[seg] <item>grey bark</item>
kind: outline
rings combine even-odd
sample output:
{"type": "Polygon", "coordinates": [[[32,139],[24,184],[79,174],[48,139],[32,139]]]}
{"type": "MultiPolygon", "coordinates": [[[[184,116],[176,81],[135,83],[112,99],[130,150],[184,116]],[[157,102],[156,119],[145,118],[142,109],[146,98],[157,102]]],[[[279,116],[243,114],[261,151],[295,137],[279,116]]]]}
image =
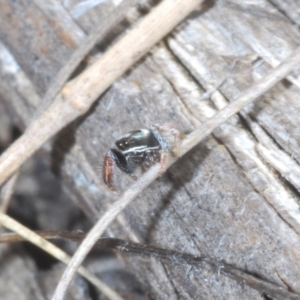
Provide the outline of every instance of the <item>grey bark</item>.
{"type": "MultiPolygon", "coordinates": [[[[111,235],[197,255],[206,254],[257,274],[279,285],[299,292],[300,250],[299,176],[300,172],[299,132],[299,74],[293,74],[252,105],[218,129],[213,134],[185,156],[139,196],[110,228],[111,235]]],[[[101,181],[101,166],[103,157],[122,133],[154,124],[174,122],[185,132],[191,131],[289,56],[298,45],[299,35],[299,4],[295,1],[264,1],[247,2],[235,1],[207,1],[205,9],[194,13],[107,91],[88,114],[69,126],[44,148],[49,152],[53,169],[60,174],[65,190],[92,221],[102,214],[115,198],[101,181]],[[94,183],[100,181],[101,189],[94,183]]],[[[80,1],[19,1],[0,0],[0,97],[11,112],[20,128],[26,127],[30,122],[41,98],[55,75],[64,64],[72,51],[83,41],[84,37],[114,6],[113,1],[107,1],[87,11],[79,10],[80,1]]],[[[186,266],[127,256],[125,261],[134,271],[143,285],[154,299],[264,299],[259,292],[223,276],[213,269],[192,269],[186,266]]],[[[132,180],[116,169],[115,180],[117,187],[125,189],[132,180]]],[[[107,46],[105,39],[101,44],[101,51],[107,46]]]]}

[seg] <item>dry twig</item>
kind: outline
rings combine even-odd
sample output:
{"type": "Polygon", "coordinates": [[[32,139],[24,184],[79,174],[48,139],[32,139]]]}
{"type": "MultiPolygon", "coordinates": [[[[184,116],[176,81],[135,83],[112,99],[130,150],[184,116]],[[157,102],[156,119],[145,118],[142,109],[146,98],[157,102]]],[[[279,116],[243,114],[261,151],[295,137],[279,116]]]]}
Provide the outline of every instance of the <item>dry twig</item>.
{"type": "MultiPolygon", "coordinates": [[[[178,157],[174,158],[170,157],[168,163],[168,167],[174,163],[182,156],[203,140],[206,137],[217,127],[228,120],[232,116],[240,111],[243,107],[252,102],[271,88],[277,83],[284,78],[294,69],[300,67],[300,48],[298,48],[294,54],[276,68],[267,76],[247,90],[233,102],[217,113],[205,123],[186,137],[182,142],[179,148],[178,157]]],[[[59,300],[63,299],[65,293],[76,271],[88,253],[109,225],[126,206],[153,181],[159,176],[160,169],[160,165],[155,165],[125,192],[112,206],[94,226],[80,246],[72,258],[60,281],[52,300],[59,300]]]]}
{"type": "MultiPolygon", "coordinates": [[[[0,157],[0,185],[30,156],[47,140],[72,121],[87,111],[98,97],[102,93],[135,62],[141,57],[156,43],[160,40],[168,33],[198,5],[203,1],[199,0],[188,0],[184,2],[177,0],[165,0],[148,15],[122,39],[108,51],[96,62],[78,77],[71,81],[55,99],[46,111],[41,114],[27,129],[23,135],[0,157]]],[[[50,101],[60,88],[60,84],[54,83],[53,87],[46,96],[46,100],[50,101]]],[[[61,73],[66,76],[60,79],[64,81],[73,68],[61,73]]],[[[4,223],[6,216],[2,213],[1,218],[4,223]]]]}
{"type": "MultiPolygon", "coordinates": [[[[0,212],[5,214],[8,208],[12,195],[14,191],[15,185],[19,176],[20,172],[20,169],[18,169],[3,186],[0,191],[0,212]]],[[[2,227],[0,223],[0,232],[2,229],[2,227]]]]}
{"type": "MultiPolygon", "coordinates": [[[[0,223],[7,228],[15,232],[26,240],[34,244],[57,259],[66,264],[70,261],[70,256],[60,249],[48,241],[26,227],[16,221],[10,217],[0,212],[0,223]]],[[[83,267],[78,268],[78,272],[90,282],[94,285],[110,299],[113,300],[122,300],[123,298],[121,297],[107,285],[101,281],[93,274],[83,267]]]]}
{"type": "Polygon", "coordinates": [[[1,189],[0,196],[0,212],[4,213],[7,211],[10,200],[14,190],[15,185],[17,181],[18,177],[20,173],[20,170],[17,170],[5,184],[1,189]]]}
{"type": "MultiPolygon", "coordinates": [[[[125,252],[129,254],[135,254],[175,263],[190,265],[195,268],[199,268],[203,266],[203,264],[207,264],[216,269],[222,274],[239,282],[241,281],[260,292],[275,298],[282,298],[287,299],[300,300],[300,295],[290,291],[282,287],[275,283],[251,274],[246,271],[224,262],[216,260],[207,256],[197,256],[182,252],[160,248],[154,246],[141,244],[114,238],[102,238],[97,241],[96,245],[102,248],[111,249],[121,252],[125,252]]],[[[83,233],[64,231],[39,231],[37,233],[47,239],[61,239],[69,241],[81,241],[87,236],[83,233]]],[[[0,236],[0,243],[7,243],[24,241],[25,239],[15,234],[4,234],[0,236]]]]}
{"type": "Polygon", "coordinates": [[[88,111],[91,106],[100,95],[120,76],[140,58],[155,44],[159,41],[167,34],[194,9],[203,1],[201,0],[165,0],[155,8],[138,24],[126,35],[91,66],[80,75],[65,86],[60,94],[55,99],[46,111],[41,114],[27,129],[22,136],[7,149],[0,157],[0,185],[29,157],[49,139],[69,123],[88,111]]]}
{"type": "Polygon", "coordinates": [[[126,15],[130,9],[137,5],[141,1],[137,0],[125,0],[113,10],[112,13],[107,15],[98,27],[95,28],[78,48],[74,52],[67,63],[62,68],[54,79],[42,100],[40,105],[37,110],[37,114],[41,113],[52,101],[61,90],[67,81],[83,59],[85,58],[99,40],[109,33],[126,15]]]}

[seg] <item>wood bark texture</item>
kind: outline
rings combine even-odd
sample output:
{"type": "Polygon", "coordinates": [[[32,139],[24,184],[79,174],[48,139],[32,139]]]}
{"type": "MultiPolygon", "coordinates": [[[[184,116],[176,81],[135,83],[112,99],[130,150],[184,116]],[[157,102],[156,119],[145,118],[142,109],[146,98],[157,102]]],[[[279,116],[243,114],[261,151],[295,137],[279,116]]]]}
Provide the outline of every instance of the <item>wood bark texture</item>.
{"type": "MultiPolygon", "coordinates": [[[[109,234],[116,237],[198,255],[207,255],[234,265],[300,294],[300,219],[299,200],[300,178],[300,118],[299,73],[295,72],[262,97],[216,130],[212,135],[183,157],[139,196],[110,227],[109,234]]],[[[183,132],[190,132],[282,62],[299,46],[300,9],[297,1],[262,0],[246,1],[206,1],[202,10],[195,11],[167,37],[109,88],[88,113],[67,127],[44,147],[53,170],[60,177],[68,196],[76,202],[93,223],[117,198],[105,187],[101,177],[102,160],[107,151],[114,146],[114,141],[124,133],[153,124],[176,123],[183,132]]],[[[0,99],[20,129],[26,128],[35,116],[35,112],[50,83],[70,55],[102,18],[111,12],[117,1],[99,1],[98,6],[88,7],[85,1],[0,0],[0,99]]],[[[224,276],[212,268],[195,269],[185,265],[163,262],[124,254],[123,258],[133,271],[150,299],[266,299],[258,291],[224,276]]],[[[116,168],[114,178],[116,186],[124,191],[133,180],[116,168]]],[[[100,42],[94,53],[106,50],[117,33],[114,32],[100,42]]],[[[29,275],[21,273],[18,282],[25,284],[21,276],[30,280],[29,275]]],[[[20,262],[14,259],[14,264],[26,264],[20,257],[20,262]]],[[[42,299],[28,293],[28,299],[42,299]]],[[[36,267],[27,265],[27,273],[36,267]]]]}

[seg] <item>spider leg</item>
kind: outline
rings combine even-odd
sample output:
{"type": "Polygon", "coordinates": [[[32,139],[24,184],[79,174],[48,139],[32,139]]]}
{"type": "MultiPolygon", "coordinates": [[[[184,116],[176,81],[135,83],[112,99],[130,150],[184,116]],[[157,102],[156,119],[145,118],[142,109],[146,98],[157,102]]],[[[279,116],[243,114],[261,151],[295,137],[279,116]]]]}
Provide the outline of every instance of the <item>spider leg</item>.
{"type": "Polygon", "coordinates": [[[103,167],[102,172],[103,180],[107,187],[113,192],[117,194],[120,194],[116,189],[113,184],[113,173],[114,163],[116,158],[113,152],[111,151],[107,151],[109,152],[105,155],[103,163],[103,167]]]}
{"type": "Polygon", "coordinates": [[[169,156],[168,152],[165,151],[161,153],[160,158],[160,169],[159,176],[161,176],[165,173],[167,169],[167,165],[169,157],[169,156]]]}
{"type": "Polygon", "coordinates": [[[129,174],[130,176],[133,180],[137,180],[137,176],[133,174],[129,174]]]}
{"type": "Polygon", "coordinates": [[[142,173],[145,173],[147,171],[147,167],[146,166],[148,165],[142,164],[141,165],[141,169],[142,173]]]}
{"type": "Polygon", "coordinates": [[[129,165],[126,158],[123,153],[116,149],[110,149],[104,158],[102,174],[103,178],[103,180],[107,186],[110,190],[117,194],[121,193],[114,187],[113,182],[113,173],[114,165],[115,165],[122,171],[126,173],[131,176],[132,179],[137,180],[137,178],[132,172],[134,171],[135,165],[131,163],[129,165]]]}
{"type": "Polygon", "coordinates": [[[155,163],[160,163],[160,169],[159,176],[162,176],[165,172],[167,168],[167,164],[169,155],[169,152],[166,150],[162,150],[161,152],[159,151],[153,151],[147,154],[145,161],[149,164],[147,166],[149,167],[155,163]]]}
{"type": "Polygon", "coordinates": [[[166,124],[158,125],[151,125],[152,130],[153,128],[157,130],[167,142],[170,140],[170,135],[172,138],[171,142],[172,146],[173,147],[167,146],[169,147],[163,147],[164,150],[168,150],[171,154],[172,156],[176,157],[178,153],[180,141],[183,137],[184,135],[179,129],[176,124],[172,123],[164,123],[166,124]]]}

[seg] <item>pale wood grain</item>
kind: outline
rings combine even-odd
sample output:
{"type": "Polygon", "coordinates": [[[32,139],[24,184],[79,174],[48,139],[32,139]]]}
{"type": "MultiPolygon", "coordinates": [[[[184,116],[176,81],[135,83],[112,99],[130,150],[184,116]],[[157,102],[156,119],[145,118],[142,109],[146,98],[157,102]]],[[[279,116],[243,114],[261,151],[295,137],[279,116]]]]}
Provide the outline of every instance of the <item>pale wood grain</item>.
{"type": "MultiPolygon", "coordinates": [[[[174,165],[166,175],[151,185],[137,202],[124,211],[122,229],[118,222],[111,225],[113,231],[140,241],[197,254],[206,252],[226,261],[260,274],[279,284],[288,284],[294,291],[299,291],[299,239],[297,231],[279,216],[277,209],[270,204],[272,199],[283,193],[295,202],[297,211],[299,197],[293,169],[282,178],[276,168],[280,164],[261,152],[260,143],[273,152],[275,147],[264,139],[261,130],[277,145],[276,157],[282,150],[295,166],[299,168],[299,105],[299,89],[288,82],[284,82],[264,96],[260,104],[249,107],[200,145],[174,165]]],[[[270,72],[271,68],[289,56],[297,47],[299,34],[290,19],[268,1],[253,1],[242,4],[238,1],[219,1],[209,6],[204,13],[194,15],[171,35],[146,58],[138,63],[109,89],[94,108],[81,122],[73,133],[76,139],[76,147],[66,153],[60,166],[66,185],[92,219],[100,212],[104,212],[115,198],[106,191],[101,179],[97,178],[103,156],[121,134],[132,129],[172,120],[185,130],[190,131],[252,84],[270,72]]],[[[235,283],[211,270],[205,271],[189,270],[184,267],[136,258],[126,258],[135,269],[143,281],[147,283],[154,298],[219,299],[220,295],[229,299],[261,299],[261,295],[253,290],[235,283]]],[[[38,50],[24,42],[22,47],[14,43],[19,39],[7,35],[8,28],[1,26],[1,37],[29,77],[35,90],[45,91],[45,84],[39,82],[49,82],[54,70],[46,63],[58,53],[48,50],[40,80],[33,75],[35,68],[34,55],[27,55],[38,50]],[[24,51],[24,56],[17,53],[24,51]]],[[[25,114],[28,105],[25,97],[16,92],[17,79],[11,74],[2,78],[0,93],[10,103],[13,98],[19,109],[14,111],[25,124],[29,114],[25,114]]],[[[128,186],[131,180],[116,170],[116,179],[120,187],[128,186]]],[[[66,46],[54,38],[47,37],[62,55],[66,46]]],[[[56,148],[64,149],[64,139],[56,139],[56,148]]],[[[296,13],[286,0],[286,12],[296,13]]],[[[32,39],[38,36],[37,27],[32,39]]],[[[97,25],[91,21],[90,28],[97,25]]]]}

